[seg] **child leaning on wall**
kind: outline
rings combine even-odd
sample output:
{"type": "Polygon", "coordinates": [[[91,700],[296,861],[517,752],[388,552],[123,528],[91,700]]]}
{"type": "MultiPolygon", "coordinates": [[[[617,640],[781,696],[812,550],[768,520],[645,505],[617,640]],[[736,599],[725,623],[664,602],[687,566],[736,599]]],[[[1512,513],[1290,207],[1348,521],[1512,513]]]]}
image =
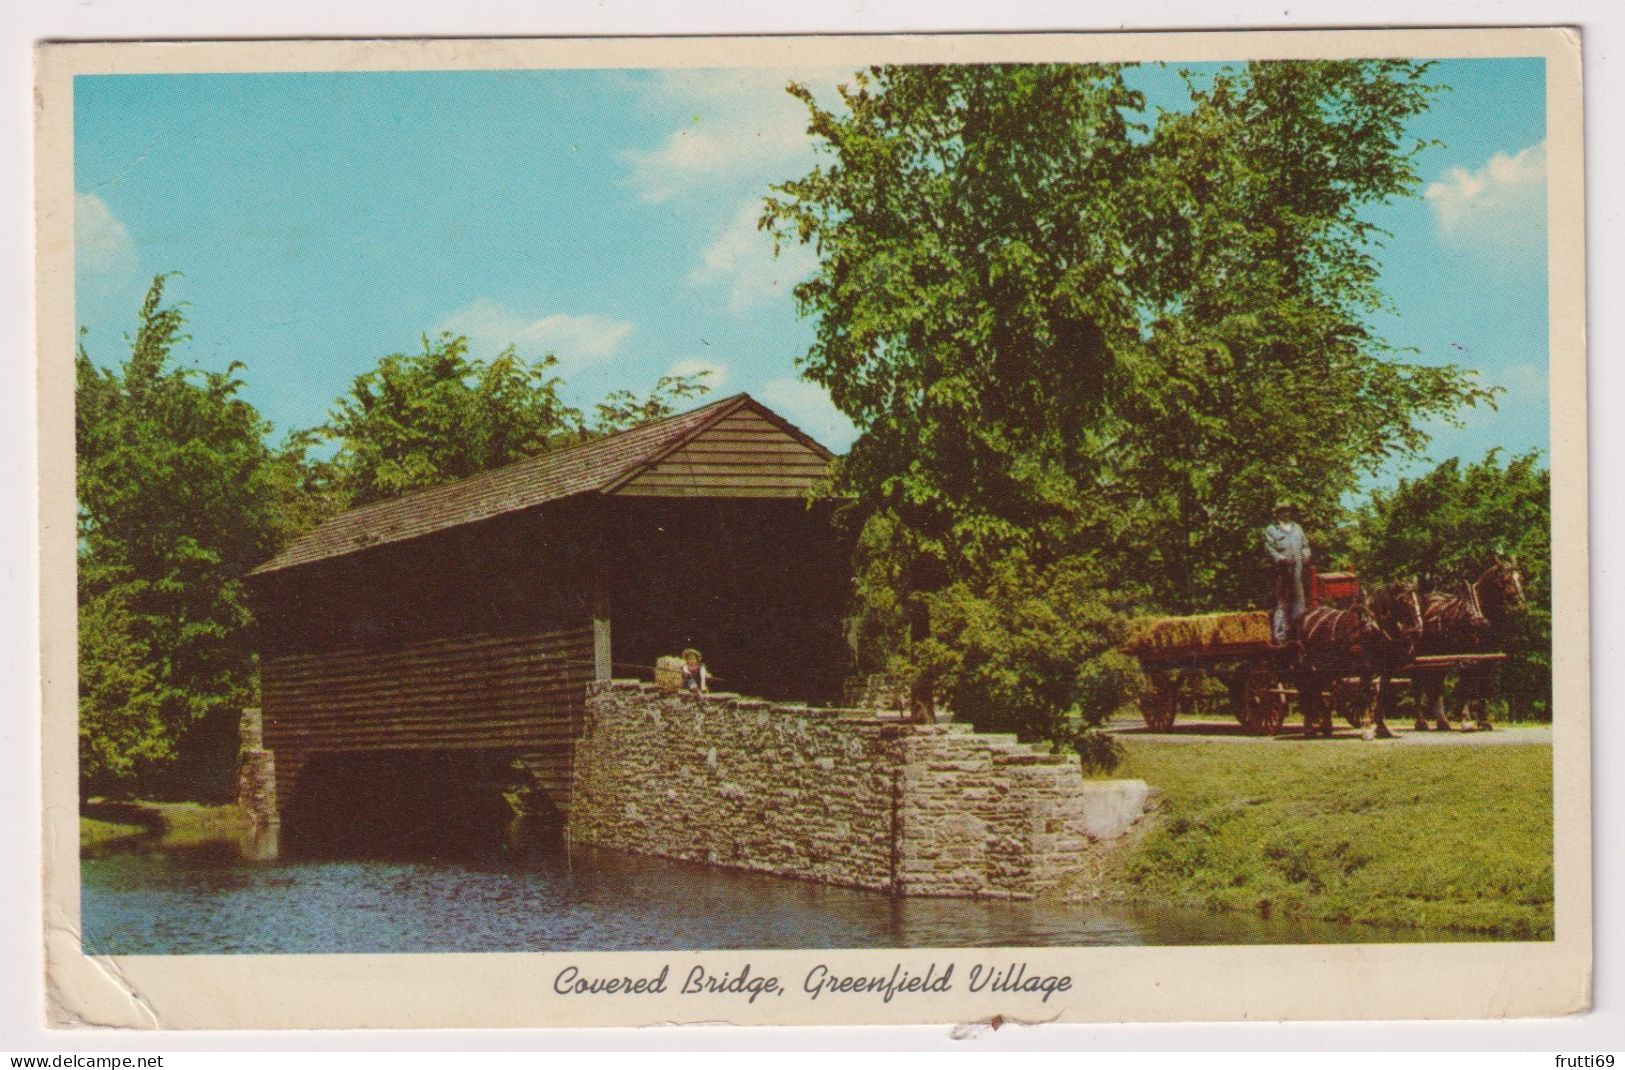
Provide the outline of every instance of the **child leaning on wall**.
{"type": "Polygon", "coordinates": [[[683,663],[681,689],[687,691],[704,692],[708,691],[708,673],[700,651],[691,647],[682,652],[683,663]]]}

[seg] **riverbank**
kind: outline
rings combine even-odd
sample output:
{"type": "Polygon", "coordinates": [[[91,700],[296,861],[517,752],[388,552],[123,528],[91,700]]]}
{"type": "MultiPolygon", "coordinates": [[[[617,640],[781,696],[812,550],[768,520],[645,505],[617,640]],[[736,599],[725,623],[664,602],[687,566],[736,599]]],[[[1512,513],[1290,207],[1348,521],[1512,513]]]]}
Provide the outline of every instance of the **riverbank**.
{"type": "MultiPolygon", "coordinates": [[[[1127,761],[1113,775],[1144,779],[1158,791],[1157,809],[1124,837],[1092,856],[1089,872],[1078,874],[1053,898],[1123,904],[1138,910],[1212,911],[1216,929],[1227,932],[1290,919],[1324,924],[1352,923],[1375,934],[1399,927],[1433,934],[1502,939],[1548,939],[1553,931],[1552,792],[1549,729],[1513,729],[1448,746],[1431,745],[1428,734],[1371,744],[1351,735],[1331,740],[1122,736],[1127,761]]],[[[246,830],[243,813],[233,805],[90,801],[81,816],[82,848],[161,842],[166,848],[238,840],[246,830]]],[[[1235,934],[1218,942],[1254,942],[1235,934]]]]}
{"type": "Polygon", "coordinates": [[[1550,744],[1519,741],[1514,730],[1498,734],[1495,746],[1413,746],[1405,738],[1394,742],[1269,740],[1175,741],[1125,737],[1126,761],[1114,775],[1142,778],[1161,792],[1159,810],[1119,848],[1094,887],[1079,883],[1069,894],[1142,904],[1242,911],[1258,916],[1405,926],[1507,939],[1550,939],[1553,929],[1552,785],[1550,744]]]}
{"type": "Polygon", "coordinates": [[[192,802],[113,801],[92,798],[85,803],[80,814],[80,848],[100,846],[141,838],[162,839],[167,845],[181,847],[213,841],[237,841],[247,829],[247,818],[235,804],[215,805],[192,802]]]}

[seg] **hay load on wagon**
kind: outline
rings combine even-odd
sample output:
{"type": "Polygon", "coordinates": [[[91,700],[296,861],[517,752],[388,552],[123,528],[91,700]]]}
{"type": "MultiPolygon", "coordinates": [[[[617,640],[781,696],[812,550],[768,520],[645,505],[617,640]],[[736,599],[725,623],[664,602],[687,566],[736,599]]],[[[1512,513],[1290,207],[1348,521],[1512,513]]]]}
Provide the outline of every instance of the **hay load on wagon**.
{"type": "Polygon", "coordinates": [[[1217,613],[1192,616],[1154,618],[1123,647],[1126,653],[1137,655],[1179,652],[1196,652],[1239,645],[1269,645],[1271,641],[1270,615],[1266,610],[1217,613]]]}
{"type": "Polygon", "coordinates": [[[1287,656],[1286,648],[1273,644],[1270,612],[1259,610],[1148,619],[1124,646],[1122,651],[1138,658],[1151,686],[1139,703],[1148,726],[1157,732],[1171,729],[1177,710],[1188,704],[1190,692],[1205,675],[1216,675],[1227,682],[1233,714],[1244,727],[1259,734],[1273,734],[1285,716],[1285,702],[1280,685],[1279,662],[1287,656]]]}

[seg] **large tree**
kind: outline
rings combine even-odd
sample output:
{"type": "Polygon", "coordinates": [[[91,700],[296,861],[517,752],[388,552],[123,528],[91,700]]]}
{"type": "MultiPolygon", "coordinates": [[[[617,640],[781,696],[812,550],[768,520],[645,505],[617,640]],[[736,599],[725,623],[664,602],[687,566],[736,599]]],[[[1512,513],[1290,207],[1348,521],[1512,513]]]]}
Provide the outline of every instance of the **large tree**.
{"type": "Polygon", "coordinates": [[[559,361],[552,353],[530,363],[511,345],[489,360],[470,359],[467,338],[445,333],[434,339],[423,337],[421,353],[385,355],[372,369],[356,378],[350,391],[337,401],[326,426],[306,434],[309,439],[337,440],[340,448],[326,467],[327,484],[341,501],[355,507],[462,478],[534,455],[666,415],[681,401],[706,392],[705,374],[661,377],[647,396],[620,389],[595,405],[591,421],[561,398],[562,380],[551,373],[559,361]]]}
{"type": "MultiPolygon", "coordinates": [[[[1415,144],[1404,129],[1428,98],[1422,65],[1385,62],[1255,64],[1191,80],[1190,107],[1150,121],[1120,67],[1092,65],[880,67],[858,76],[831,109],[795,85],[829,160],[769,197],[762,222],[780,240],[813,243],[821,268],[795,295],[817,331],[802,366],[861,431],[838,474],[866,528],[857,629],[875,662],[953,646],[954,615],[931,611],[950,588],[1010,598],[1009,577],[1095,574],[1103,587],[1167,611],[1240,605],[1257,594],[1255,533],[1276,494],[1298,497],[1313,517],[1329,520],[1360,474],[1423,445],[1422,421],[1489,398],[1461,370],[1404,361],[1366,328],[1364,316],[1381,304],[1366,207],[1413,190],[1415,144]]],[[[937,656],[950,690],[964,683],[955,658],[937,656]]]]}
{"type": "Polygon", "coordinates": [[[1094,501],[1073,492],[1102,471],[1104,410],[1112,381],[1129,373],[1118,358],[1137,338],[1135,311],[1119,279],[1129,253],[1120,216],[1124,186],[1141,167],[1126,117],[1141,104],[1112,67],[879,67],[843,91],[843,111],[825,110],[797,86],[833,162],[778,188],[763,219],[779,239],[812,242],[820,253],[820,272],[795,290],[803,312],[816,317],[816,338],[803,367],[862,432],[839,468],[842,481],[871,511],[893,513],[925,554],[956,571],[997,550],[1023,547],[1052,560],[1082,523],[1099,517],[1094,501]]]}
{"type": "Polygon", "coordinates": [[[265,446],[268,425],[238,394],[235,363],[224,373],[202,373],[173,365],[173,350],[186,340],[182,307],[163,303],[166,277],[159,276],[146,294],[128,359],[116,370],[99,368],[81,347],[76,358],[76,396],[81,776],[91,791],[169,790],[199,798],[227,791],[237,714],[253,695],[253,661],[242,575],[274,554],[299,520],[297,458],[265,446]]]}
{"type": "Polygon", "coordinates": [[[531,365],[510,347],[489,361],[470,360],[465,337],[443,334],[434,339],[424,336],[420,353],[386,355],[372,369],[356,378],[349,393],[337,400],[327,425],[319,433],[340,443],[331,465],[333,482],[348,505],[358,506],[461,478],[537,453],[581,430],[581,414],[560,399],[561,380],[549,373],[557,361],[551,354],[531,365]]]}
{"type": "Polygon", "coordinates": [[[1116,408],[1126,423],[1117,499],[1141,523],[1128,545],[1145,563],[1135,574],[1150,584],[1157,607],[1187,611],[1243,605],[1264,593],[1255,532],[1274,498],[1294,498],[1315,526],[1328,529],[1340,514],[1342,499],[1396,458],[1415,457],[1428,440],[1422,426],[1429,417],[1452,422],[1461,406],[1493,402],[1494,394],[1458,368],[1416,362],[1370,331],[1369,316],[1388,307],[1374,251],[1385,235],[1365,218],[1365,209],[1415,190],[1414,156],[1423,146],[1405,132],[1432,92],[1423,63],[1367,61],[1260,63],[1191,80],[1191,110],[1162,114],[1147,145],[1146,170],[1133,188],[1135,269],[1128,275],[1146,324],[1141,377],[1116,408]]]}

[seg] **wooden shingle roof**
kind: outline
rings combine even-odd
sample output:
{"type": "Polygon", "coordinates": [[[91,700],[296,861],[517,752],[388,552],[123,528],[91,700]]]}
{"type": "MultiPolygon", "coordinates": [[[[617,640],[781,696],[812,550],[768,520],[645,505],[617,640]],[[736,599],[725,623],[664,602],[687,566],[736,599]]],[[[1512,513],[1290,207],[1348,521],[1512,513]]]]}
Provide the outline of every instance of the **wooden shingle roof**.
{"type": "Polygon", "coordinates": [[[641,476],[656,479],[684,456],[683,451],[712,428],[753,424],[767,429],[799,455],[792,462],[796,477],[765,496],[788,496],[811,485],[809,474],[834,457],[826,448],[744,393],[567,449],[556,450],[458,481],[336,514],[251,573],[258,576],[358,552],[374,545],[403,541],[587,493],[632,493],[641,476]]]}

